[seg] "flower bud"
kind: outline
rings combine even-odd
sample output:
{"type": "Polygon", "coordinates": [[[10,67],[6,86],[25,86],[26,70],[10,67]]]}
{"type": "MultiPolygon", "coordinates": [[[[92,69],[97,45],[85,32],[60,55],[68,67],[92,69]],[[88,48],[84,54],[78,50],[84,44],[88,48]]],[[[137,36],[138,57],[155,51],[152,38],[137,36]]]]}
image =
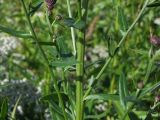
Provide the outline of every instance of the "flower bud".
{"type": "Polygon", "coordinates": [[[54,5],[55,5],[57,0],[45,0],[45,1],[47,5],[47,7],[49,11],[50,13],[51,11],[54,7],[54,5]]]}
{"type": "Polygon", "coordinates": [[[150,39],[151,44],[153,44],[155,46],[160,47],[160,37],[153,35],[155,36],[151,36],[150,39]]]}

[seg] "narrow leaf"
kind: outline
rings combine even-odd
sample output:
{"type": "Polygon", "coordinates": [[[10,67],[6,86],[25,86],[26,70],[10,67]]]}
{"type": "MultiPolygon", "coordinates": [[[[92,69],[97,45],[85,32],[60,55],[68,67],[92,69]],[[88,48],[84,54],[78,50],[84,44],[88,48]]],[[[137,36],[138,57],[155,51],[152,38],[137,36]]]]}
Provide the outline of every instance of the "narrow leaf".
{"type": "Polygon", "coordinates": [[[16,110],[18,105],[21,98],[21,95],[16,102],[16,103],[13,110],[11,114],[11,120],[16,120],[15,116],[16,114],[16,110]]]}
{"type": "Polygon", "coordinates": [[[1,25],[0,26],[0,31],[4,32],[16,37],[23,38],[31,38],[33,37],[29,34],[21,31],[17,31],[13,29],[8,28],[1,25]]]}
{"type": "MultiPolygon", "coordinates": [[[[47,101],[54,100],[52,101],[58,102],[59,98],[58,100],[58,96],[57,93],[53,93],[42,97],[40,100],[47,101]]],[[[64,101],[67,101],[68,99],[67,95],[64,93],[60,93],[64,101]]]]}
{"type": "Polygon", "coordinates": [[[159,82],[154,85],[148,88],[142,90],[140,97],[142,97],[148,93],[151,93],[155,91],[160,88],[160,82],[159,82]]]}
{"type": "Polygon", "coordinates": [[[117,100],[115,101],[119,100],[119,96],[118,95],[108,94],[93,94],[95,95],[90,95],[83,99],[86,100],[114,100],[112,101],[117,100]]]}
{"type": "Polygon", "coordinates": [[[43,1],[37,1],[39,2],[35,4],[37,5],[33,6],[30,2],[29,9],[30,9],[29,14],[30,15],[32,16],[42,5],[43,3],[43,1]]]}
{"type": "Polygon", "coordinates": [[[52,61],[51,64],[52,67],[65,67],[75,65],[79,62],[75,61],[77,60],[73,58],[70,58],[62,60],[57,61],[59,60],[55,61],[52,61]]]}
{"type": "Polygon", "coordinates": [[[122,73],[119,80],[119,90],[120,102],[121,104],[125,109],[126,105],[125,97],[124,86],[124,81],[123,83],[124,79],[122,73]]]}
{"type": "Polygon", "coordinates": [[[152,3],[146,6],[149,7],[159,7],[160,6],[160,2],[156,2],[152,3]]]}
{"type": "Polygon", "coordinates": [[[8,111],[8,99],[6,97],[3,101],[1,108],[0,119],[2,120],[6,120],[7,115],[8,111]]]}
{"type": "MultiPolygon", "coordinates": [[[[55,43],[51,42],[39,42],[40,45],[49,46],[55,46],[55,43]]],[[[36,44],[36,42],[32,42],[32,44],[36,44]]]]}
{"type": "Polygon", "coordinates": [[[120,7],[118,7],[118,12],[117,10],[118,14],[118,20],[120,27],[122,35],[124,35],[125,32],[128,28],[126,17],[124,13],[124,10],[120,7]]]}

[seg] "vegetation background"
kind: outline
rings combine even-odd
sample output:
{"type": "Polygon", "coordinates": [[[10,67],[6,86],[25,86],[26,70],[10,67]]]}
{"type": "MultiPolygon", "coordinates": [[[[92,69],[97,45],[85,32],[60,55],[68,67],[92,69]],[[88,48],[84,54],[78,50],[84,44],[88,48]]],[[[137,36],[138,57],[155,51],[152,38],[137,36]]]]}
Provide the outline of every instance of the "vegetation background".
{"type": "MultiPolygon", "coordinates": [[[[114,120],[118,119],[135,120],[160,120],[160,80],[159,46],[155,46],[150,43],[151,36],[160,36],[160,13],[159,0],[149,0],[148,4],[157,3],[147,7],[134,27],[129,33],[116,55],[114,55],[115,49],[122,38],[141,10],[146,0],[90,0],[88,7],[88,14],[86,26],[85,53],[85,67],[83,85],[84,94],[88,87],[92,82],[93,78],[98,74],[104,64],[106,59],[114,57],[113,58],[93,88],[89,96],[85,97],[84,119],[95,120],[114,120]]],[[[30,35],[30,29],[25,16],[24,10],[22,6],[21,0],[0,0],[0,79],[1,85],[0,98],[1,112],[0,116],[2,120],[10,119],[23,120],[63,120],[63,113],[60,106],[58,104],[58,98],[54,88],[55,83],[51,78],[46,62],[36,44],[30,35]]],[[[75,113],[76,105],[75,101],[76,81],[74,51],[71,35],[70,26],[72,26],[73,19],[69,19],[67,9],[67,1],[63,0],[58,0],[53,9],[51,18],[49,18],[53,23],[53,36],[51,36],[46,15],[46,4],[41,2],[43,0],[24,0],[28,11],[30,11],[30,16],[35,32],[46,55],[49,61],[51,69],[54,69],[55,78],[60,89],[65,106],[68,119],[75,119],[75,113]],[[59,47],[64,54],[67,55],[67,58],[57,58],[59,52],[50,40],[51,38],[54,39],[59,38],[59,47]]],[[[70,0],[72,14],[73,18],[77,19],[77,0],[70,0]]],[[[76,36],[77,37],[78,30],[75,30],[76,36]]],[[[78,26],[81,27],[82,23],[78,26]]]]}

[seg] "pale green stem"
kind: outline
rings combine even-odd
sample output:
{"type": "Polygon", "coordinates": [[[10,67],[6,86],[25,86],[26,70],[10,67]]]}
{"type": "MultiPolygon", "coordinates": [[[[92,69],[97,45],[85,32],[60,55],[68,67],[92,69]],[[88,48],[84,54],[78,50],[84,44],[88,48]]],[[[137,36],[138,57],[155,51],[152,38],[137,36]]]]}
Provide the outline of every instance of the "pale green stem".
{"type": "MultiPolygon", "coordinates": [[[[73,55],[76,56],[76,43],[75,40],[76,42],[75,37],[75,32],[73,27],[71,27],[71,34],[73,47],[73,55]]],[[[71,6],[70,5],[70,0],[67,0],[68,13],[70,18],[72,18],[71,6]]]]}
{"type": "MultiPolygon", "coordinates": [[[[84,67],[84,37],[83,39],[84,33],[81,32],[83,31],[79,31],[78,39],[77,44],[77,60],[78,62],[76,66],[77,81],[76,82],[76,120],[82,120],[83,118],[83,86],[82,82],[83,83],[84,67]]],[[[81,0],[78,0],[78,19],[81,20],[82,20],[81,5],[81,0]]]]}

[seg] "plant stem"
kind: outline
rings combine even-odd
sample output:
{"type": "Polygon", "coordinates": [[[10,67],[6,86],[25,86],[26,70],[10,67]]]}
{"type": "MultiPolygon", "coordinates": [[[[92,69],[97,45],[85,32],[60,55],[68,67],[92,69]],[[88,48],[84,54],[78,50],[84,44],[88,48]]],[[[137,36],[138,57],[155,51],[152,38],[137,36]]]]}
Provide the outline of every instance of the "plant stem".
{"type": "MultiPolygon", "coordinates": [[[[73,27],[71,27],[71,34],[73,47],[73,55],[76,56],[76,49],[75,36],[75,32],[73,27]]],[[[71,6],[70,5],[70,0],[67,0],[68,13],[70,18],[72,18],[71,6]]]]}
{"type": "MultiPolygon", "coordinates": [[[[76,82],[76,120],[82,120],[83,118],[83,87],[82,82],[83,84],[84,67],[84,48],[85,44],[84,33],[81,31],[79,31],[77,45],[77,60],[78,62],[76,66],[77,81],[76,82]]],[[[78,1],[78,19],[81,20],[82,20],[81,6],[81,2],[83,1],[79,0],[78,1]]]]}
{"type": "Polygon", "coordinates": [[[113,56],[111,57],[110,55],[110,57],[106,59],[106,61],[104,65],[101,69],[100,71],[95,78],[95,79],[92,85],[90,86],[89,87],[84,96],[85,97],[89,94],[93,87],[101,76],[102,76],[103,73],[110,62],[115,56],[118,52],[120,47],[121,47],[121,46],[125,41],[128,35],[134,27],[142,15],[144,11],[147,6],[147,5],[149,2],[149,0],[146,0],[141,10],[138,15],[129,28],[126,32],[125,34],[120,41],[116,48],[113,56]]]}
{"type": "MultiPolygon", "coordinates": [[[[21,0],[23,7],[23,8],[25,12],[26,17],[31,31],[32,35],[33,36],[36,43],[44,59],[47,64],[47,66],[51,74],[52,79],[54,79],[54,74],[51,68],[48,60],[46,55],[44,51],[39,43],[39,41],[32,25],[30,18],[28,14],[27,9],[25,5],[24,0],[21,0]]],[[[57,84],[57,80],[54,80],[54,87],[58,96],[61,108],[62,108],[64,119],[67,120],[67,115],[66,117],[65,109],[61,94],[60,95],[60,91],[57,84]]]]}

